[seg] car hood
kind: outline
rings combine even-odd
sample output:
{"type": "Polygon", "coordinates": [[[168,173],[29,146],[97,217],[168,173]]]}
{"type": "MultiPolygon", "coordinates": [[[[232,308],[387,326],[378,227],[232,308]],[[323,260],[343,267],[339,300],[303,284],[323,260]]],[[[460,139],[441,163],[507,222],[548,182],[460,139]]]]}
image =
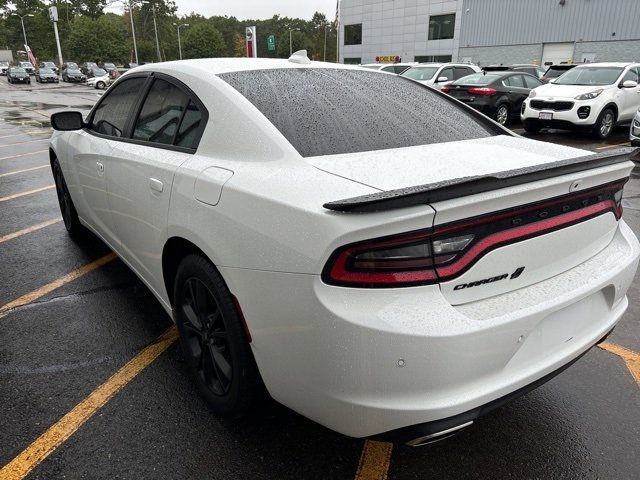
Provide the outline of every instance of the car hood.
{"type": "Polygon", "coordinates": [[[536,96],[550,97],[555,98],[570,98],[572,99],[577,96],[582,94],[591,92],[595,90],[610,88],[610,85],[604,86],[599,86],[591,85],[587,86],[571,85],[566,85],[546,84],[535,88],[536,96]]]}
{"type": "Polygon", "coordinates": [[[487,138],[375,151],[312,157],[308,157],[304,160],[321,170],[384,191],[480,175],[486,175],[498,172],[534,166],[589,154],[583,150],[512,136],[500,135],[487,138]]]}

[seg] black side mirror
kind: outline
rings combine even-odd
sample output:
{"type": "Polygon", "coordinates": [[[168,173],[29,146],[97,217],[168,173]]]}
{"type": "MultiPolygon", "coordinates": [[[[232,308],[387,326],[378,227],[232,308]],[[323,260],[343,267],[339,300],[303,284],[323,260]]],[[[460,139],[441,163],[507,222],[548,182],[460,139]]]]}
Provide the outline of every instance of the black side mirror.
{"type": "Polygon", "coordinates": [[[69,131],[80,130],[85,126],[81,112],[75,111],[66,111],[52,114],[51,117],[51,124],[54,129],[60,131],[69,131]]]}

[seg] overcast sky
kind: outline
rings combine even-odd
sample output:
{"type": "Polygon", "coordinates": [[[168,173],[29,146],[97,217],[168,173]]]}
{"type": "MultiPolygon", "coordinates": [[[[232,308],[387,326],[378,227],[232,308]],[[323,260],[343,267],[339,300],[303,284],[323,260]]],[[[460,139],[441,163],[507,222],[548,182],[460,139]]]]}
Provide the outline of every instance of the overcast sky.
{"type": "Polygon", "coordinates": [[[329,20],[333,20],[335,16],[336,0],[175,0],[180,15],[185,15],[194,12],[209,17],[213,15],[223,15],[234,16],[240,19],[263,19],[270,18],[275,14],[306,19],[310,19],[315,11],[324,12],[329,20]]]}

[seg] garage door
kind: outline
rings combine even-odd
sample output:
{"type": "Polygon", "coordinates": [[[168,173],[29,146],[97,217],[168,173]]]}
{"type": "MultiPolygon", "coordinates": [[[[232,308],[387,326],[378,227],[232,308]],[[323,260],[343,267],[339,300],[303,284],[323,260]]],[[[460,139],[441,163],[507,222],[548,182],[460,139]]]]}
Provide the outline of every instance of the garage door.
{"type": "Polygon", "coordinates": [[[547,65],[563,63],[569,63],[573,61],[574,47],[574,42],[569,42],[567,43],[550,43],[544,44],[543,49],[542,64],[547,65]]]}

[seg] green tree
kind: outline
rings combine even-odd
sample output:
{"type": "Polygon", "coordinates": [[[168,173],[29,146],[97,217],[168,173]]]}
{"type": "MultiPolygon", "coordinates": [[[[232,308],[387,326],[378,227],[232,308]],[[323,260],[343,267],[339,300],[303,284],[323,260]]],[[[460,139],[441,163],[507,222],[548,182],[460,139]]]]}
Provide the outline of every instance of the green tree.
{"type": "Polygon", "coordinates": [[[127,37],[123,17],[112,13],[108,13],[96,19],[84,16],[77,17],[72,21],[71,30],[66,45],[66,56],[77,61],[111,61],[124,63],[129,60],[130,41],[127,37]]]}
{"type": "Polygon", "coordinates": [[[214,26],[209,23],[199,23],[194,26],[189,28],[188,32],[185,36],[183,44],[183,54],[184,58],[205,58],[227,56],[226,45],[223,36],[214,26]]]}
{"type": "Polygon", "coordinates": [[[314,44],[312,39],[304,32],[296,30],[291,32],[291,49],[290,51],[289,33],[287,32],[286,36],[278,44],[277,48],[278,56],[282,58],[288,58],[291,50],[292,53],[302,49],[307,50],[307,56],[311,58],[314,54],[314,44]]]}

